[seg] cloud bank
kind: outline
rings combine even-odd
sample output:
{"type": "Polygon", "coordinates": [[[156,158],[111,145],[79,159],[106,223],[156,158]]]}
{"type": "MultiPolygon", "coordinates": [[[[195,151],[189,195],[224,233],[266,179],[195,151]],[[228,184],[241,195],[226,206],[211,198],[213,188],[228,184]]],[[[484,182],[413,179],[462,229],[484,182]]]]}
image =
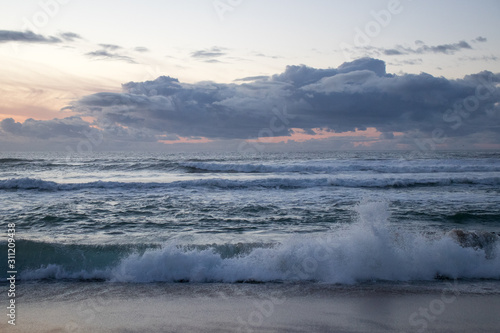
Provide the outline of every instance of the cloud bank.
{"type": "Polygon", "coordinates": [[[84,121],[79,117],[68,117],[63,119],[41,120],[28,119],[23,123],[16,122],[11,118],[4,119],[0,123],[0,128],[6,133],[16,136],[20,136],[35,139],[47,139],[59,137],[68,138],[84,138],[84,132],[91,130],[90,124],[84,121]]]}
{"type": "MultiPolygon", "coordinates": [[[[166,138],[207,138],[212,140],[253,139],[263,135],[279,137],[292,136],[297,129],[312,135],[319,129],[338,133],[375,128],[382,133],[380,140],[398,140],[402,143],[410,143],[414,137],[431,137],[437,130],[444,131],[447,137],[470,138],[471,143],[481,142],[482,137],[490,143],[500,143],[500,94],[497,86],[500,81],[500,75],[485,71],[456,80],[433,76],[425,73],[397,75],[387,73],[384,61],[370,58],[364,58],[345,63],[337,68],[320,69],[304,66],[288,66],[284,72],[268,77],[254,77],[243,80],[243,84],[222,84],[211,82],[187,84],[165,75],[152,81],[125,83],[120,94],[104,92],[86,96],[68,107],[81,116],[92,116],[105,137],[123,140],[151,142],[166,138]],[[404,133],[396,138],[393,133],[404,133]]],[[[1,123],[3,131],[11,135],[25,136],[32,135],[23,129],[26,125],[6,119],[1,123]]],[[[71,122],[48,128],[53,134],[71,135],[78,129],[67,129],[75,123],[85,126],[74,118],[71,122]]],[[[43,130],[37,129],[32,132],[37,133],[43,130]]]]}

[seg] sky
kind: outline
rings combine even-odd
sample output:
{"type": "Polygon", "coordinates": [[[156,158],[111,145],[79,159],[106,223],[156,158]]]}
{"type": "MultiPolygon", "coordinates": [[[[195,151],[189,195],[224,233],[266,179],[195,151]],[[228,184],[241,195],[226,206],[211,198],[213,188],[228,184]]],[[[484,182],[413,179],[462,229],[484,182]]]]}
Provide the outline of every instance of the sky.
{"type": "Polygon", "coordinates": [[[500,2],[496,0],[473,1],[453,0],[368,0],[350,1],[322,0],[155,0],[143,1],[121,0],[56,0],[12,1],[0,0],[0,151],[35,150],[61,150],[71,152],[118,150],[190,151],[219,150],[246,152],[313,150],[379,150],[500,149],[500,2]]]}

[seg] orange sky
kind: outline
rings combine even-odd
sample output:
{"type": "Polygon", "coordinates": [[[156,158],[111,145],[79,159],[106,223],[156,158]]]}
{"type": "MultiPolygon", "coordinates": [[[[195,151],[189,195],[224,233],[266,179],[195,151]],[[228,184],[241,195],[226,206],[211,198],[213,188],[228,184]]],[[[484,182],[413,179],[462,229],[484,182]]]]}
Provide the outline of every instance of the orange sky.
{"type": "MultiPolygon", "coordinates": [[[[317,128],[312,130],[317,134],[307,134],[304,130],[295,128],[292,129],[294,133],[289,136],[267,137],[263,137],[256,139],[251,139],[245,141],[247,142],[270,143],[287,143],[288,141],[303,142],[311,140],[322,140],[334,137],[341,138],[358,138],[363,141],[353,142],[354,146],[356,147],[360,146],[369,147],[380,139],[382,133],[373,127],[370,127],[365,130],[359,130],[343,132],[338,133],[317,128]]],[[[194,139],[186,137],[179,137],[179,140],[160,140],[158,141],[165,144],[188,143],[206,143],[215,141],[207,138],[198,138],[194,139]]],[[[394,136],[401,136],[405,133],[399,132],[394,132],[394,136]]]]}

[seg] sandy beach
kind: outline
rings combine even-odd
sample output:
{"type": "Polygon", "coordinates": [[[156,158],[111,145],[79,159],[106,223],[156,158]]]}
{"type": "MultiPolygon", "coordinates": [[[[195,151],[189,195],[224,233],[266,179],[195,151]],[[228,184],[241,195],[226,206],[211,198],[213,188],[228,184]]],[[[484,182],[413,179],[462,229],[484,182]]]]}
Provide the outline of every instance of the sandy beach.
{"type": "Polygon", "coordinates": [[[0,324],[1,332],[399,332],[498,332],[500,297],[493,283],[491,293],[466,292],[458,288],[453,288],[451,283],[444,283],[438,287],[427,288],[402,286],[398,287],[370,285],[360,286],[329,286],[308,284],[118,284],[97,282],[81,283],[68,282],[63,284],[45,283],[20,285],[21,294],[17,299],[16,326],[8,325],[6,319],[0,324]]]}

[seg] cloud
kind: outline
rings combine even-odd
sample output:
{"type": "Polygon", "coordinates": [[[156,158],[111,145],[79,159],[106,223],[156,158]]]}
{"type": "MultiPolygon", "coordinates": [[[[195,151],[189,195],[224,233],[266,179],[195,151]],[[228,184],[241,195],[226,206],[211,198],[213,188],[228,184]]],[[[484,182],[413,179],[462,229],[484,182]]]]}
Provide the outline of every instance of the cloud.
{"type": "Polygon", "coordinates": [[[261,80],[265,80],[269,78],[269,76],[249,76],[251,77],[246,77],[233,80],[236,82],[252,81],[261,80]]]}
{"type": "Polygon", "coordinates": [[[452,44],[443,44],[435,46],[429,46],[425,45],[420,47],[416,50],[411,50],[410,48],[410,52],[421,53],[428,53],[426,52],[436,53],[453,54],[457,51],[464,49],[472,49],[472,47],[468,43],[464,41],[460,41],[460,42],[452,44]]]}
{"type": "Polygon", "coordinates": [[[44,36],[40,34],[36,34],[31,31],[23,31],[0,30],[0,43],[17,42],[23,43],[42,44],[58,44],[68,42],[72,42],[82,38],[81,36],[75,33],[71,32],[67,32],[59,33],[58,37],[52,36],[44,36]]]}
{"type": "Polygon", "coordinates": [[[84,133],[92,130],[89,123],[85,122],[79,117],[69,117],[64,119],[42,120],[27,119],[24,123],[16,122],[11,118],[3,119],[0,123],[0,128],[6,133],[16,136],[26,137],[38,139],[47,139],[60,137],[69,138],[84,138],[84,133]]]}
{"type": "Polygon", "coordinates": [[[487,42],[487,38],[480,36],[476,38],[472,41],[475,42],[487,42]]]}
{"type": "MultiPolygon", "coordinates": [[[[304,66],[288,66],[284,72],[271,77],[255,78],[241,84],[221,84],[210,82],[187,84],[173,78],[164,76],[152,81],[140,82],[131,82],[124,84],[122,93],[102,93],[86,96],[73,104],[70,109],[80,114],[94,117],[98,125],[105,124],[107,129],[136,129],[149,138],[162,135],[176,135],[180,137],[201,137],[213,139],[245,139],[263,136],[290,136],[294,128],[310,133],[317,128],[339,132],[362,130],[372,127],[383,133],[403,132],[430,136],[436,128],[444,128],[450,137],[464,136],[491,131],[500,135],[500,121],[497,110],[500,99],[500,94],[496,86],[500,81],[500,75],[487,72],[470,75],[458,80],[452,80],[423,73],[419,75],[408,74],[398,75],[386,73],[384,61],[368,58],[362,58],[335,68],[319,69],[304,66]],[[479,92],[481,99],[475,97],[479,92]]],[[[391,134],[384,134],[384,138],[391,138],[391,134]]]]}
{"type": "Polygon", "coordinates": [[[122,49],[122,47],[117,45],[111,44],[99,44],[99,46],[106,50],[114,51],[120,49],[122,49]]]}
{"type": "Polygon", "coordinates": [[[209,58],[213,58],[220,57],[226,55],[226,53],[221,48],[217,47],[213,47],[213,48],[206,50],[200,50],[192,52],[191,56],[194,58],[204,59],[209,58]]]}
{"type": "Polygon", "coordinates": [[[255,53],[255,56],[260,57],[268,58],[273,59],[278,59],[283,57],[277,56],[272,56],[261,53],[255,53]]]}
{"type": "MultiPolygon", "coordinates": [[[[342,49],[345,55],[349,54],[354,57],[357,55],[361,55],[373,57],[384,56],[388,56],[392,57],[414,55],[434,54],[453,55],[460,52],[468,50],[473,50],[473,47],[467,42],[463,40],[455,43],[433,45],[429,45],[420,40],[416,40],[414,46],[398,45],[388,48],[372,46],[349,46],[342,49]]],[[[486,41],[486,38],[479,37],[471,41],[475,43],[486,41]]]]}
{"type": "Polygon", "coordinates": [[[415,58],[417,59],[398,60],[394,60],[388,63],[389,64],[393,66],[397,66],[414,65],[419,65],[423,63],[423,59],[419,58],[415,58]]]}
{"type": "Polygon", "coordinates": [[[135,46],[134,51],[143,53],[144,52],[149,52],[149,49],[145,47],[136,47],[135,46]]]}
{"type": "Polygon", "coordinates": [[[382,52],[386,55],[400,55],[405,54],[401,51],[396,49],[387,49],[382,52]]]}
{"type": "Polygon", "coordinates": [[[500,60],[500,58],[494,55],[488,55],[490,56],[483,55],[485,56],[467,57],[460,57],[459,60],[462,61],[476,61],[487,62],[491,61],[495,62],[500,60]]]}
{"type": "Polygon", "coordinates": [[[60,37],[67,41],[69,41],[71,42],[77,39],[82,39],[82,37],[78,34],[71,32],[67,32],[59,34],[60,37]]]}
{"type": "MultiPolygon", "coordinates": [[[[85,55],[91,58],[94,58],[100,60],[111,60],[122,61],[133,64],[137,64],[136,60],[130,56],[121,54],[124,50],[123,47],[115,44],[98,44],[101,48],[101,49],[91,52],[86,53],[85,55]],[[115,52],[120,50],[120,53],[115,52]]],[[[138,52],[149,52],[148,48],[142,47],[137,47],[132,50],[138,52]]]]}
{"type": "Polygon", "coordinates": [[[0,30],[0,43],[14,42],[33,43],[61,43],[62,41],[61,39],[53,36],[48,36],[48,37],[28,31],[23,32],[19,31],[0,30]]]}
{"type": "MultiPolygon", "coordinates": [[[[90,116],[108,143],[121,142],[152,144],[161,140],[180,141],[198,138],[227,142],[268,137],[294,137],[298,132],[322,138],[314,133],[342,133],[375,129],[381,136],[369,139],[373,141],[382,140],[393,145],[410,145],[417,138],[428,138],[441,131],[454,142],[470,142],[471,146],[483,139],[488,143],[500,143],[500,75],[486,71],[451,80],[426,74],[405,74],[397,75],[386,72],[384,61],[370,58],[362,58],[333,68],[321,69],[301,65],[287,66],[284,72],[271,76],[245,78],[239,83],[226,84],[210,82],[184,83],[175,78],[162,76],[152,81],[123,83],[121,93],[103,92],[85,96],[67,107],[81,117],[90,116]]],[[[6,118],[0,125],[4,134],[35,139],[50,139],[56,136],[74,138],[92,127],[77,116],[60,120],[42,121],[28,120],[22,124],[6,118]]]]}
{"type": "Polygon", "coordinates": [[[427,45],[421,41],[417,41],[415,44],[419,46],[416,48],[406,47],[399,45],[394,48],[388,49],[379,49],[383,54],[388,56],[397,55],[419,54],[430,53],[453,54],[459,51],[466,49],[473,49],[468,42],[464,41],[460,41],[456,43],[448,44],[443,44],[432,46],[427,45]]]}
{"type": "Polygon", "coordinates": [[[108,52],[107,50],[103,49],[87,53],[85,55],[91,58],[95,58],[99,60],[113,60],[124,61],[132,64],[136,64],[137,62],[132,58],[128,56],[122,55],[115,53],[108,52]]]}

